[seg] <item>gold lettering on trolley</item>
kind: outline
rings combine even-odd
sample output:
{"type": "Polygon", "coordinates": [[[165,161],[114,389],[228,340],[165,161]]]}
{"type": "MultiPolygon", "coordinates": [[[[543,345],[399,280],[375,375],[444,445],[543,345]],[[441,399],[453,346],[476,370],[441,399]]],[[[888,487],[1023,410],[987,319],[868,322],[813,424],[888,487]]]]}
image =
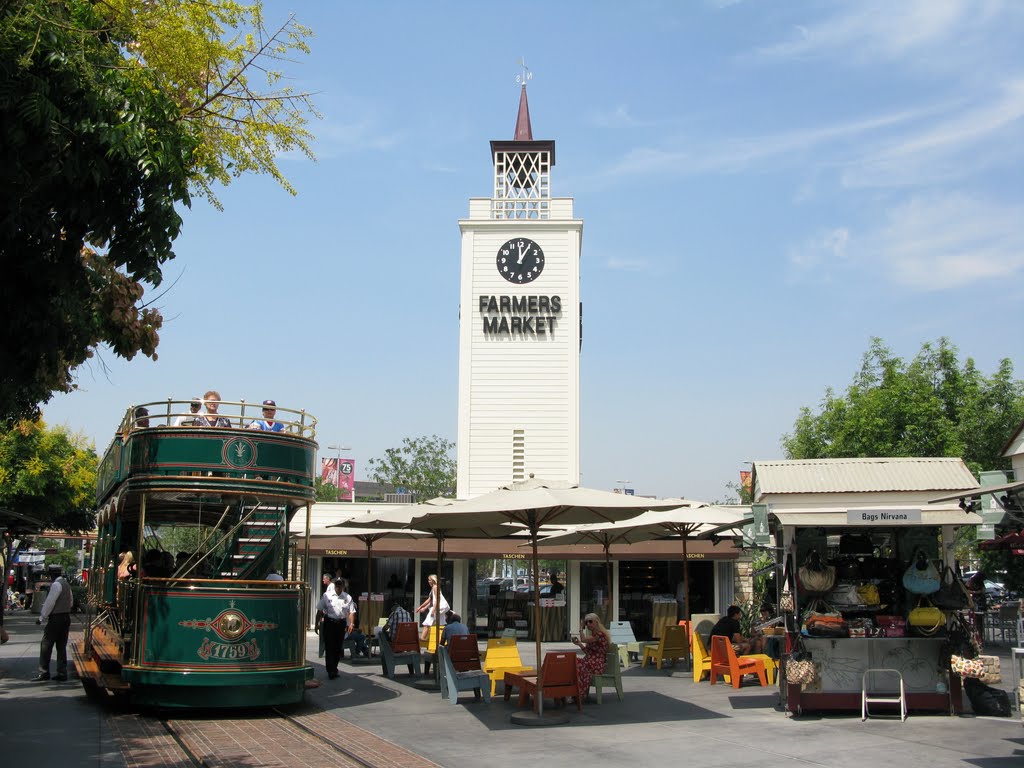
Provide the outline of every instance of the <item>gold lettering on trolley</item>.
{"type": "Polygon", "coordinates": [[[330,556],[347,556],[348,554],[347,550],[333,549],[325,549],[324,554],[330,556]]]}
{"type": "Polygon", "coordinates": [[[512,559],[525,560],[527,555],[520,553],[506,553],[502,555],[503,559],[512,559]]]}

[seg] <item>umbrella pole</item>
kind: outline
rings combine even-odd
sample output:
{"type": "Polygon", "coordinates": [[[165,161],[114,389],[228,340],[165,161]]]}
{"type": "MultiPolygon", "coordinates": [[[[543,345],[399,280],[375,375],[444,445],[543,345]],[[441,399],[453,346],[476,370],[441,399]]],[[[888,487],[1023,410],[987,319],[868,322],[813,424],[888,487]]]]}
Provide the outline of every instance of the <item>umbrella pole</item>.
{"type": "MultiPolygon", "coordinates": [[[[688,533],[685,531],[682,537],[683,553],[683,568],[684,590],[685,601],[684,616],[692,639],[691,607],[687,545],[688,533]]],[[[690,645],[688,644],[686,650],[686,654],[687,668],[692,670],[692,660],[690,656],[690,645]]]]}
{"type": "Polygon", "coordinates": [[[543,675],[541,629],[541,617],[539,597],[539,562],[537,544],[538,530],[531,530],[533,563],[534,599],[534,627],[537,670],[537,699],[536,703],[538,716],[543,716],[543,675]]]}
{"type": "Polygon", "coordinates": [[[364,623],[362,624],[364,637],[369,631],[371,639],[373,637],[372,630],[369,626],[370,618],[369,614],[372,601],[372,573],[371,569],[372,563],[372,557],[371,553],[372,545],[372,537],[367,537],[366,541],[367,555],[367,600],[364,613],[364,623]]]}
{"type": "Polygon", "coordinates": [[[439,655],[440,639],[440,625],[441,609],[440,600],[442,595],[443,551],[443,536],[438,534],[437,541],[438,545],[437,556],[437,582],[435,586],[436,592],[434,599],[435,612],[433,626],[435,653],[434,666],[435,664],[435,678],[440,686],[440,659],[439,655]]]}
{"type": "Polygon", "coordinates": [[[606,627],[612,621],[613,605],[613,595],[612,588],[613,584],[612,571],[610,556],[610,543],[606,542],[604,547],[606,557],[607,595],[606,627]]]}

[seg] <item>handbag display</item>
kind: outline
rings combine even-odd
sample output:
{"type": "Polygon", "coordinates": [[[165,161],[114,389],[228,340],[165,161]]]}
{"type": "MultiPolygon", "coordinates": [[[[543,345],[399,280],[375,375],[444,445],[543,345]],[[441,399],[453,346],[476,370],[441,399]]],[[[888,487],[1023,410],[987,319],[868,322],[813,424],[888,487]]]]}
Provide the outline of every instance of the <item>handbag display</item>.
{"type": "Polygon", "coordinates": [[[817,680],[818,674],[816,664],[809,658],[797,660],[793,659],[788,660],[785,665],[785,675],[788,683],[801,685],[812,683],[817,680]]]}
{"type": "Polygon", "coordinates": [[[878,588],[874,583],[866,583],[857,586],[857,592],[859,600],[859,604],[867,606],[877,606],[881,604],[880,596],[878,588]]]}
{"type": "Polygon", "coordinates": [[[927,598],[923,596],[919,599],[917,606],[909,612],[907,622],[919,635],[930,636],[946,626],[946,617],[942,610],[931,604],[927,598]]]}
{"type": "Polygon", "coordinates": [[[840,538],[839,553],[845,555],[849,554],[858,555],[871,555],[874,551],[874,546],[870,534],[854,533],[845,533],[840,538]]]}
{"type": "Polygon", "coordinates": [[[932,601],[935,606],[949,610],[958,610],[966,608],[973,608],[973,599],[966,587],[949,566],[944,566],[940,576],[940,589],[932,595],[932,601]]]}
{"type": "Polygon", "coordinates": [[[795,605],[793,595],[788,591],[782,593],[780,600],[780,607],[783,612],[793,612],[795,609],[795,605]]]}
{"type": "Polygon", "coordinates": [[[909,592],[919,595],[929,595],[938,591],[941,587],[941,579],[936,565],[927,558],[922,550],[918,550],[911,563],[903,574],[903,585],[909,592]]]}
{"type": "Polygon", "coordinates": [[[802,634],[811,637],[828,637],[833,638],[849,636],[849,627],[841,614],[834,610],[823,600],[819,598],[811,603],[803,618],[802,634]]]}
{"type": "Polygon", "coordinates": [[[903,616],[887,615],[880,615],[875,617],[875,622],[879,628],[881,628],[885,637],[890,638],[896,637],[901,638],[906,636],[906,620],[903,616]]]}
{"type": "Polygon", "coordinates": [[[833,590],[829,593],[828,598],[829,602],[836,606],[857,606],[861,605],[861,601],[857,583],[851,582],[841,581],[834,586],[833,590]]]}
{"type": "Polygon", "coordinates": [[[814,594],[826,594],[832,590],[836,580],[836,570],[834,566],[826,565],[820,561],[820,556],[816,550],[812,550],[803,566],[798,569],[799,580],[806,592],[814,594]]]}

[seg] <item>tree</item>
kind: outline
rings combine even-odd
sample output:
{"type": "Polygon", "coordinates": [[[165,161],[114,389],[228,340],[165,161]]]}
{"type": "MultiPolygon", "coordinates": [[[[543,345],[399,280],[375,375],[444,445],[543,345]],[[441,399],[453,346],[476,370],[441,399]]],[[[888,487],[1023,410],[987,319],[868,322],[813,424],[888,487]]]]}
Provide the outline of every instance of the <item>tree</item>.
{"type": "Polygon", "coordinates": [[[401,447],[388,449],[383,458],[370,460],[368,464],[373,478],[376,482],[392,484],[398,492],[400,488],[414,495],[419,502],[439,496],[454,496],[456,480],[456,463],[452,454],[456,444],[436,435],[430,437],[404,438],[401,447]]]}
{"type": "Polygon", "coordinates": [[[73,390],[76,369],[104,345],[128,360],[140,352],[155,359],[163,317],[157,309],[142,301],[147,287],[158,287],[183,220],[175,207],[190,205],[193,192],[212,198],[211,185],[248,171],[267,172],[294,193],[273,162],[275,153],[295,148],[310,155],[304,116],[313,110],[307,96],[279,87],[280,73],[273,67],[291,52],[305,52],[309,31],[291,19],[273,33],[265,29],[260,3],[248,6],[224,0],[196,3],[183,0],[64,0],[8,0],[0,4],[0,185],[5,190],[0,215],[0,259],[6,274],[0,284],[0,320],[8,340],[0,349],[0,421],[37,417],[39,403],[48,401],[54,391],[73,390]],[[262,91],[249,78],[256,73],[267,78],[262,91]]]}
{"type": "Polygon", "coordinates": [[[321,502],[333,502],[338,500],[338,488],[332,483],[325,481],[319,477],[315,477],[314,484],[315,500],[321,502]]]}
{"type": "Polygon", "coordinates": [[[46,529],[58,530],[73,534],[93,528],[95,504],[97,459],[96,451],[82,436],[73,434],[62,428],[49,428],[40,420],[21,420],[0,435],[0,506],[41,521],[46,529]]]}
{"type": "Polygon", "coordinates": [[[829,387],[816,414],[806,407],[800,410],[792,432],[781,439],[787,458],[798,459],[884,456],[961,456],[972,471],[1008,468],[1008,461],[999,457],[1000,449],[1014,428],[1024,419],[1024,382],[1013,378],[1013,364],[1005,358],[991,377],[983,376],[970,357],[960,364],[956,347],[943,337],[936,344],[925,343],[910,364],[895,355],[877,338],[873,338],[857,375],[841,397],[829,387]]]}

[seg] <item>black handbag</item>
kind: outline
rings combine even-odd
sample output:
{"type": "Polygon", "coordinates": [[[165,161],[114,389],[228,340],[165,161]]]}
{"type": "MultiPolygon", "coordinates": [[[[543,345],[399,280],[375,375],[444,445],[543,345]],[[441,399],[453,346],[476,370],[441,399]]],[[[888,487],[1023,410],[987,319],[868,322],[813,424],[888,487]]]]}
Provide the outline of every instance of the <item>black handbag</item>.
{"type": "Polygon", "coordinates": [[[972,607],[973,601],[967,589],[949,566],[944,566],[941,576],[941,585],[939,590],[931,596],[931,601],[936,606],[948,610],[959,610],[965,608],[972,607]]]}
{"type": "Polygon", "coordinates": [[[874,547],[870,534],[850,533],[841,535],[839,550],[840,554],[845,555],[869,555],[874,553],[874,547]]]}

